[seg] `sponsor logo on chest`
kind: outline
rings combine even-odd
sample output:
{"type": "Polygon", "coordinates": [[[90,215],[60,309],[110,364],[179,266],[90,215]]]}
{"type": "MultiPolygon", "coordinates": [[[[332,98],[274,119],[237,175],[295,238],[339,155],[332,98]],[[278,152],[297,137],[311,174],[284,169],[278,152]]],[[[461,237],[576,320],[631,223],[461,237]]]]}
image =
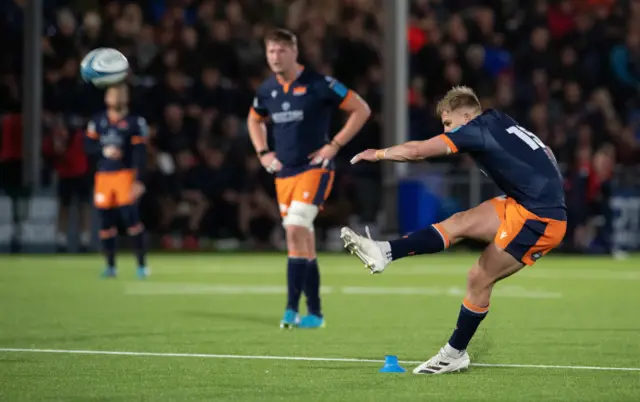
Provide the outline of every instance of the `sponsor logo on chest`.
{"type": "Polygon", "coordinates": [[[272,113],[271,116],[271,120],[276,124],[280,124],[296,122],[304,120],[304,111],[302,110],[291,109],[292,107],[291,103],[285,100],[280,106],[281,111],[272,113]]]}
{"type": "Polygon", "coordinates": [[[100,142],[103,146],[106,145],[122,146],[124,141],[124,135],[121,131],[114,128],[109,128],[105,135],[100,135],[100,142]]]}

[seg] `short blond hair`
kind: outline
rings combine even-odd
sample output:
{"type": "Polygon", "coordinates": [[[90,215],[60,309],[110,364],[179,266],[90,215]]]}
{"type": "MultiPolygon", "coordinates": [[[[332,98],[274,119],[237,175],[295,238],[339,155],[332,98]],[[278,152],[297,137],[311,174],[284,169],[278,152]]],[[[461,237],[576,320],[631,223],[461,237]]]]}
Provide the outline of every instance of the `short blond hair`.
{"type": "Polygon", "coordinates": [[[296,47],[298,41],[296,35],[292,32],[288,30],[284,29],[275,29],[267,33],[265,37],[265,43],[273,42],[286,45],[290,47],[296,47]]]}
{"type": "Polygon", "coordinates": [[[460,108],[472,108],[478,111],[482,110],[481,104],[473,89],[466,86],[456,86],[449,90],[443,98],[439,102],[436,109],[436,115],[441,116],[443,112],[451,112],[460,108]]]}

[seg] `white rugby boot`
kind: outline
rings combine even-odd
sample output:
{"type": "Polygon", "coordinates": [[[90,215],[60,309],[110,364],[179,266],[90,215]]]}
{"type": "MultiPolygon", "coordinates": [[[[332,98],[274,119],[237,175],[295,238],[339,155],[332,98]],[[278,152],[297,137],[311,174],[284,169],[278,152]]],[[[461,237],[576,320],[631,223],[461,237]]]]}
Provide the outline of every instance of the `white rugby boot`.
{"type": "Polygon", "coordinates": [[[383,272],[385,268],[391,261],[391,248],[388,242],[380,242],[372,240],[370,234],[368,227],[365,227],[367,237],[361,236],[348,227],[341,228],[341,238],[344,243],[344,247],[357,256],[373,274],[383,272]]]}
{"type": "Polygon", "coordinates": [[[432,358],[416,367],[413,371],[414,374],[440,374],[463,371],[467,369],[470,364],[470,359],[468,353],[465,351],[458,351],[447,344],[432,358]]]}

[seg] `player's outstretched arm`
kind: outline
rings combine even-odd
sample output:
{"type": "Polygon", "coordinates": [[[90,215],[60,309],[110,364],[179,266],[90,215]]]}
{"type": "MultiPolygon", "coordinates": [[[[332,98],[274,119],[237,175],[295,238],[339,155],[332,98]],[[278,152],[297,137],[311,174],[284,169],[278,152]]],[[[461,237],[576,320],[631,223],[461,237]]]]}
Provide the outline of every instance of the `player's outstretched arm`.
{"type": "Polygon", "coordinates": [[[437,136],[428,140],[422,141],[413,141],[383,149],[369,149],[362,152],[353,157],[351,161],[352,164],[362,161],[376,162],[382,160],[387,160],[399,162],[407,162],[416,161],[445,155],[453,153],[449,146],[441,136],[437,136]]]}

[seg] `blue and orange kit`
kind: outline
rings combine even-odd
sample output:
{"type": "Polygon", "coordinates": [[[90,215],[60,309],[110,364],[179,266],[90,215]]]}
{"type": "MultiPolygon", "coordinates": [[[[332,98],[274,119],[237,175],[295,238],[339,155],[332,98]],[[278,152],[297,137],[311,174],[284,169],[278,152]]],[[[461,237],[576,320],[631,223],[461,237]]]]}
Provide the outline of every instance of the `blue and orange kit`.
{"type": "Polygon", "coordinates": [[[278,177],[286,177],[293,176],[312,168],[309,164],[309,155],[329,142],[329,134],[332,114],[337,105],[342,107],[354,93],[335,79],[305,68],[300,70],[299,75],[291,82],[284,82],[273,76],[264,81],[258,89],[250,112],[253,117],[272,125],[272,131],[277,159],[283,164],[283,169],[278,173],[278,177]]]}
{"type": "Polygon", "coordinates": [[[531,212],[540,217],[566,221],[566,209],[564,196],[563,179],[553,155],[543,143],[532,133],[520,126],[509,116],[499,111],[487,110],[467,124],[441,136],[452,151],[468,153],[484,173],[491,178],[504,193],[531,212]]]}
{"type": "Polygon", "coordinates": [[[118,121],[110,121],[105,112],[93,117],[87,126],[87,150],[89,154],[101,153],[97,165],[97,172],[135,171],[136,180],[142,180],[146,164],[146,144],[148,129],[145,119],[137,116],[129,115],[118,121]],[[105,157],[102,153],[103,149],[109,146],[117,147],[122,153],[122,158],[116,160],[105,157]]]}

